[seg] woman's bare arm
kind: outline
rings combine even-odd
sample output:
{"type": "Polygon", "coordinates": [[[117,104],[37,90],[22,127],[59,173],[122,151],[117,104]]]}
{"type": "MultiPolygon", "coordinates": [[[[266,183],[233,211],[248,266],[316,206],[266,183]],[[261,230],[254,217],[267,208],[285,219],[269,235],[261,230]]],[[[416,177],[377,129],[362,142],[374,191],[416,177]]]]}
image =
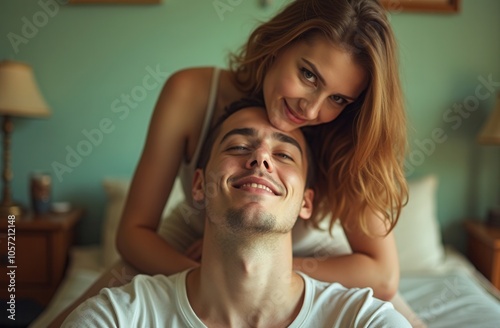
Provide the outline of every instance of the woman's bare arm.
{"type": "Polygon", "coordinates": [[[170,77],[163,89],[152,117],[145,146],[132,181],[117,235],[117,247],[123,258],[143,273],[154,274],[172,274],[197,265],[197,263],[178,252],[164,241],[157,233],[157,228],[166,202],[173,186],[181,161],[194,152],[205,114],[212,69],[192,69],[177,73],[170,77]]]}
{"type": "MultiPolygon", "coordinates": [[[[378,298],[385,300],[391,300],[397,292],[399,281],[399,265],[395,241],[392,232],[385,237],[370,237],[359,230],[351,230],[345,229],[345,233],[352,249],[353,253],[348,255],[325,257],[294,258],[294,268],[300,270],[318,280],[332,282],[338,282],[347,287],[371,287],[374,291],[374,295],[378,298]],[[312,266],[310,261],[314,261],[312,266]]],[[[369,218],[369,228],[376,235],[383,235],[386,229],[374,213],[369,218]]]]}

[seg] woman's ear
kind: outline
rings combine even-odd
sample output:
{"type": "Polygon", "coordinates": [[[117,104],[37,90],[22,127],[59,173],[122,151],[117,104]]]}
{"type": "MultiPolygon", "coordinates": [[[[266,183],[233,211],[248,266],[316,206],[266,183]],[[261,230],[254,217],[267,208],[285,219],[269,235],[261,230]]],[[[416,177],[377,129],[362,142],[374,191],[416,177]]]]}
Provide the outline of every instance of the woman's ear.
{"type": "Polygon", "coordinates": [[[205,197],[204,186],[204,175],[202,170],[201,169],[197,169],[194,173],[192,191],[192,196],[194,201],[200,202],[204,201],[205,197]]]}
{"type": "Polygon", "coordinates": [[[304,194],[301,208],[299,213],[299,217],[302,219],[308,219],[312,216],[313,208],[314,190],[309,188],[304,191],[304,194]]]}

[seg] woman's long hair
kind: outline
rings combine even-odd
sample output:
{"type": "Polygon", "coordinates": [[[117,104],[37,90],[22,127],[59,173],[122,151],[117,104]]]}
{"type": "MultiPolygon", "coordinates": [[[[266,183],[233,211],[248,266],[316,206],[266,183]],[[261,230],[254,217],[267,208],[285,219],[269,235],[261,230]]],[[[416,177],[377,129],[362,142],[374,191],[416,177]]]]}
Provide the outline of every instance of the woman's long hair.
{"type": "Polygon", "coordinates": [[[355,62],[365,69],[369,78],[368,86],[353,104],[348,105],[338,117],[331,122],[317,126],[304,128],[314,151],[317,166],[315,190],[314,215],[311,221],[315,228],[325,216],[331,213],[330,230],[336,218],[340,219],[345,228],[360,227],[366,234],[371,235],[367,223],[367,216],[375,213],[385,223],[387,234],[395,226],[408,195],[403,166],[407,143],[406,138],[406,121],[398,69],[397,46],[384,9],[376,0],[295,0],[268,22],[261,25],[252,33],[246,45],[237,53],[230,56],[230,67],[235,83],[240,90],[251,96],[262,96],[262,87],[265,75],[280,51],[294,42],[307,39],[314,35],[320,34],[350,54],[355,62]]]}

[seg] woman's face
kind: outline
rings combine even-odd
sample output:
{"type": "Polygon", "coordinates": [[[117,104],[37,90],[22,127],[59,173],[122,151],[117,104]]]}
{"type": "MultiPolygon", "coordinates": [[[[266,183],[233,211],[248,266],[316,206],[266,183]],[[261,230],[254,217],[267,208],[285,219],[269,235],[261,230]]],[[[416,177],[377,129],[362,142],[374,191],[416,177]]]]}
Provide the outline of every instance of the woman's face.
{"type": "Polygon", "coordinates": [[[289,131],[303,126],[316,125],[332,121],[338,116],[347,105],[355,101],[366,87],[368,82],[368,74],[362,67],[355,62],[349,53],[335,46],[324,37],[317,35],[308,40],[297,41],[280,52],[266,74],[263,85],[264,99],[270,121],[275,127],[283,131],[289,131]]]}

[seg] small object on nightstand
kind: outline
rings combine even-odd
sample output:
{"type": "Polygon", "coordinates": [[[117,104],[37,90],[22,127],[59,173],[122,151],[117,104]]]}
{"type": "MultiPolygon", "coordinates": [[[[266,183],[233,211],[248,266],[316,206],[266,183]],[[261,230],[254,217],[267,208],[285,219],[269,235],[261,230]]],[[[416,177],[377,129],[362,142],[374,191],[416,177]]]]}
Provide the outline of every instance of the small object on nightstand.
{"type": "Polygon", "coordinates": [[[482,222],[469,220],[465,222],[465,226],[467,233],[467,246],[468,256],[470,260],[475,266],[486,278],[490,280],[495,287],[500,290],[500,227],[492,227],[482,222]]]}
{"type": "Polygon", "coordinates": [[[31,202],[34,213],[39,214],[44,214],[50,212],[51,196],[51,190],[52,182],[51,177],[49,174],[41,172],[35,172],[31,174],[30,181],[31,202]]]}

